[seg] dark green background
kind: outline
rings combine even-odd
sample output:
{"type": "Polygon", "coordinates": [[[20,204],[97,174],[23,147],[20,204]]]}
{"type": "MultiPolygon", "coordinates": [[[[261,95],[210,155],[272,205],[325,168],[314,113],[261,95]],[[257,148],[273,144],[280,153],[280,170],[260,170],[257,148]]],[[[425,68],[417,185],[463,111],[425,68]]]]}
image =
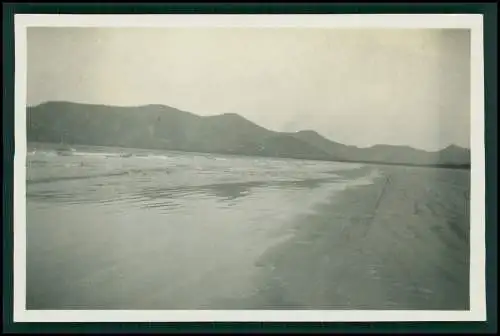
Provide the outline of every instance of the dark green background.
{"type": "Polygon", "coordinates": [[[34,333],[79,332],[120,333],[149,332],[156,333],[179,332],[213,332],[228,333],[247,332],[320,333],[341,333],[366,332],[393,333],[413,332],[496,333],[497,326],[497,154],[497,3],[410,3],[378,4],[374,3],[328,4],[299,3],[287,4],[266,3],[254,4],[198,4],[194,3],[136,4],[99,3],[93,4],[23,4],[3,4],[3,73],[3,166],[4,170],[3,189],[3,272],[3,333],[34,333]],[[80,14],[352,14],[356,13],[367,14],[447,14],[472,13],[483,14],[484,24],[485,104],[486,188],[487,303],[488,322],[438,322],[318,323],[128,323],[13,323],[12,315],[13,291],[13,167],[14,145],[14,17],[15,13],[80,14]]]}

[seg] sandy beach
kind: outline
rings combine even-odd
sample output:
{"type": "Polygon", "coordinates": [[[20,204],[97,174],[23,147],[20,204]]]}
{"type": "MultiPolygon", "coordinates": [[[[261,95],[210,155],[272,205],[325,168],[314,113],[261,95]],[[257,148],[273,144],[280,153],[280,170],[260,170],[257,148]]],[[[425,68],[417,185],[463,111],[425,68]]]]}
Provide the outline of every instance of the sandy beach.
{"type": "MultiPolygon", "coordinates": [[[[469,181],[469,171],[426,168],[376,167],[381,173],[374,184],[350,188],[334,198],[330,204],[321,206],[316,213],[297,219],[311,224],[297,229],[294,238],[266,253],[259,262],[266,270],[266,292],[249,299],[257,306],[265,306],[270,309],[278,309],[283,306],[299,309],[404,309],[468,310],[469,304],[469,203],[467,192],[469,181]]],[[[364,171],[374,169],[368,167],[363,169],[345,172],[351,177],[364,171]]]]}

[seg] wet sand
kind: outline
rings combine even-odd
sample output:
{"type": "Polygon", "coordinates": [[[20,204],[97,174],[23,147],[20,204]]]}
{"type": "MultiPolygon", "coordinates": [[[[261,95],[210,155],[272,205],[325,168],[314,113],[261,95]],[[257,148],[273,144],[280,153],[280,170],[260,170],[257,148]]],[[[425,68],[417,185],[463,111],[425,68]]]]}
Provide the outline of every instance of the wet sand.
{"type": "MultiPolygon", "coordinates": [[[[271,309],[344,309],[459,310],[469,310],[469,203],[468,199],[469,171],[425,168],[378,167],[382,173],[373,185],[354,187],[335,197],[329,205],[321,205],[317,212],[296,220],[310,224],[298,226],[294,238],[269,251],[260,259],[259,264],[265,271],[262,277],[262,290],[245,301],[240,301],[239,308],[248,307],[271,309]]],[[[345,172],[351,176],[359,171],[345,172]]]]}

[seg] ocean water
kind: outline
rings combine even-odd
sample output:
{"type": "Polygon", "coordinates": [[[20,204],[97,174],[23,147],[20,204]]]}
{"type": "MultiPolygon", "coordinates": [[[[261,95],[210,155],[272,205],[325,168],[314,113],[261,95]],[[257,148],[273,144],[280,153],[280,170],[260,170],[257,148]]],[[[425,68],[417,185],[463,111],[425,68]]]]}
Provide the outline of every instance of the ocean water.
{"type": "MultiPolygon", "coordinates": [[[[230,156],[204,154],[77,146],[70,152],[58,152],[56,146],[44,144],[29,144],[27,162],[27,309],[292,309],[296,308],[349,309],[356,292],[363,293],[355,302],[383,308],[384,298],[369,292],[370,285],[380,294],[395,282],[380,283],[380,272],[361,281],[358,273],[343,279],[334,276],[345,272],[349,256],[363,272],[373,271],[372,258],[363,259],[360,253],[353,255],[338,241],[347,226],[354,235],[359,214],[374,214],[381,189],[376,187],[384,177],[383,168],[344,163],[230,156]],[[357,192],[358,203],[332,211],[349,189],[357,192]],[[327,273],[321,270],[325,257],[344,259],[344,264],[329,263],[327,273]],[[303,243],[304,232],[321,238],[303,243]],[[343,295],[333,295],[331,290],[346,287],[343,295]],[[336,239],[325,240],[327,236],[336,233],[336,239]],[[356,282],[360,288],[345,286],[356,282]],[[343,213],[347,219],[337,220],[343,213]]],[[[404,304],[434,307],[431,300],[413,299],[400,291],[404,304]]],[[[450,282],[466,287],[463,269],[457,268],[450,282]]],[[[445,278],[436,278],[433,283],[449,287],[445,278]]],[[[379,247],[374,246],[370,251],[384,255],[379,247]]],[[[407,280],[413,284],[419,276],[418,268],[415,277],[407,280]]],[[[435,273],[426,270],[426,279],[435,273]]],[[[450,302],[445,296],[440,302],[450,302]]]]}

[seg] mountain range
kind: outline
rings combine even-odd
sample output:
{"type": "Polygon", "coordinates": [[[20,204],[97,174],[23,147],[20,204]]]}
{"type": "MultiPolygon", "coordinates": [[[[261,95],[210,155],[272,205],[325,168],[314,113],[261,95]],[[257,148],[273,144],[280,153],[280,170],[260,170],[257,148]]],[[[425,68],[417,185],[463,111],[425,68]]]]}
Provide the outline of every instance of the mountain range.
{"type": "Polygon", "coordinates": [[[279,132],[266,129],[237,114],[230,113],[212,116],[201,116],[163,105],[149,105],[129,107],[60,102],[45,102],[39,105],[27,108],[27,136],[29,142],[42,142],[150,149],[176,150],[182,151],[303,159],[350,162],[366,162],[386,164],[457,167],[466,168],[470,167],[470,150],[459,146],[451,145],[439,151],[429,152],[405,146],[377,145],[367,148],[346,145],[332,141],[311,130],[306,130],[295,132],[279,132]]]}

